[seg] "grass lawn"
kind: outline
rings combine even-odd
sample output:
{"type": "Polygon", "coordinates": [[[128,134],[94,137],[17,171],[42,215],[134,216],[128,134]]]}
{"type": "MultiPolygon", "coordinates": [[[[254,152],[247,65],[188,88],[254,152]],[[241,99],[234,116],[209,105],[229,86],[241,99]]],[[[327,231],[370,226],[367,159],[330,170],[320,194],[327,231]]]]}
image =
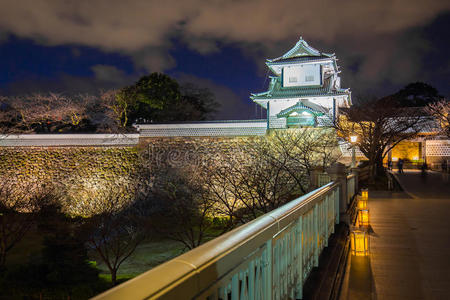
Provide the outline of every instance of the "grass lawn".
{"type": "MultiPolygon", "coordinates": [[[[185,252],[184,246],[180,243],[169,239],[160,238],[149,241],[144,241],[135,251],[120,267],[118,273],[118,282],[122,282],[134,277],[149,270],[154,267],[179,255],[185,252]]],[[[11,249],[7,256],[7,267],[15,268],[20,265],[26,264],[31,261],[39,261],[41,258],[41,252],[43,248],[43,236],[35,229],[31,229],[24,237],[24,238],[11,249]]],[[[89,257],[93,264],[100,272],[99,277],[107,282],[111,282],[111,277],[108,269],[99,257],[95,251],[90,251],[89,257]]]]}
{"type": "MultiPolygon", "coordinates": [[[[138,246],[134,253],[125,261],[123,262],[118,271],[118,278],[127,279],[134,277],[148,270],[183,253],[184,246],[180,243],[167,239],[160,239],[151,241],[145,242],[138,246]]],[[[100,271],[100,277],[110,281],[110,274],[108,269],[95,252],[89,253],[91,260],[96,261],[96,266],[100,271]]]]}

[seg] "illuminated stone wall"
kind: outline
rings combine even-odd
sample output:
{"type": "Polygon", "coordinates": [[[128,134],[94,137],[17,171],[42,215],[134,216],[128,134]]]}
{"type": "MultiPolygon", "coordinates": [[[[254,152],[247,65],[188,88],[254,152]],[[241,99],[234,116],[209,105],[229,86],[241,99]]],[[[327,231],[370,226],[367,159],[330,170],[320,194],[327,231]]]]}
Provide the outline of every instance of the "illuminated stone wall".
{"type": "Polygon", "coordinates": [[[138,146],[132,147],[0,147],[0,178],[9,183],[18,198],[30,196],[41,187],[53,188],[60,197],[63,211],[70,215],[90,216],[104,210],[107,195],[112,192],[120,198],[119,206],[129,203],[135,199],[135,192],[140,172],[143,168],[140,163],[150,163],[150,171],[144,179],[146,184],[153,185],[155,177],[159,176],[158,168],[168,166],[176,168],[199,164],[206,160],[212,161],[212,165],[219,165],[224,155],[235,157],[241,156],[242,161],[246,161],[247,152],[245,148],[248,140],[261,138],[253,136],[245,137],[156,137],[140,138],[138,146]]]}
{"type": "MultiPolygon", "coordinates": [[[[199,163],[207,157],[212,157],[216,152],[233,154],[246,137],[233,138],[229,137],[196,137],[190,138],[170,137],[168,138],[147,138],[141,139],[139,145],[135,147],[0,147],[0,179],[7,182],[18,199],[29,197],[42,188],[48,189],[52,187],[59,197],[63,211],[70,215],[90,216],[101,212],[104,208],[108,193],[120,194],[121,203],[117,205],[122,205],[134,200],[134,194],[139,172],[141,169],[139,155],[151,163],[151,169],[156,170],[161,165],[168,165],[174,167],[182,167],[186,165],[199,163]]],[[[150,185],[152,176],[158,176],[157,171],[147,179],[150,185]]]]}
{"type": "Polygon", "coordinates": [[[200,163],[204,159],[213,159],[216,154],[221,154],[236,155],[242,152],[243,148],[248,140],[258,138],[256,137],[170,137],[158,138],[141,138],[139,147],[147,151],[150,162],[157,165],[164,164],[175,167],[181,167],[184,165],[200,163]]]}
{"type": "Polygon", "coordinates": [[[60,195],[61,203],[63,210],[70,215],[78,215],[87,216],[102,211],[104,196],[110,191],[120,194],[124,202],[129,201],[134,188],[136,173],[137,155],[138,151],[136,147],[25,147],[21,148],[3,147],[0,151],[0,178],[8,183],[14,193],[20,197],[30,196],[44,186],[48,188],[54,188],[54,192],[60,195]]]}

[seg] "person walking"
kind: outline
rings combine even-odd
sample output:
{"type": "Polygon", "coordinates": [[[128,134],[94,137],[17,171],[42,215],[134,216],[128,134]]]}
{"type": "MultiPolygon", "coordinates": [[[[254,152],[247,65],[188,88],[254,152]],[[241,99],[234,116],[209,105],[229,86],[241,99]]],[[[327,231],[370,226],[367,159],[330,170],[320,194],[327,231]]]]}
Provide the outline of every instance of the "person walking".
{"type": "Polygon", "coordinates": [[[426,178],[427,172],[427,163],[424,161],[421,167],[421,174],[422,178],[426,178]]]}
{"type": "Polygon", "coordinates": [[[399,174],[403,174],[404,173],[403,170],[403,166],[404,162],[403,159],[399,158],[398,163],[398,170],[399,174]]]}

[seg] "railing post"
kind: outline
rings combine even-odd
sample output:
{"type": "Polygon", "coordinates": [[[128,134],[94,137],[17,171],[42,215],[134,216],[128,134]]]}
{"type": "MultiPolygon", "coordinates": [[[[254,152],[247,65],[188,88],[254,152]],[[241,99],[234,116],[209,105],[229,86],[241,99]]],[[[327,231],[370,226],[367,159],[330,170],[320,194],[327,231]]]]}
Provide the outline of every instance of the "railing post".
{"type": "Polygon", "coordinates": [[[328,247],[329,229],[329,222],[330,224],[329,215],[329,203],[331,196],[326,194],[324,202],[325,204],[324,210],[325,210],[325,247],[328,247]]]}
{"type": "Polygon", "coordinates": [[[316,169],[311,170],[310,179],[310,185],[309,190],[311,191],[318,188],[319,186],[319,174],[322,173],[322,170],[318,168],[314,168],[316,169]]]}
{"type": "Polygon", "coordinates": [[[332,181],[338,182],[340,186],[339,195],[339,220],[344,223],[349,224],[349,218],[347,214],[347,200],[348,196],[347,185],[347,175],[346,166],[341,163],[336,163],[327,169],[327,172],[330,176],[332,181]]]}
{"type": "Polygon", "coordinates": [[[319,208],[317,202],[314,206],[313,211],[313,233],[315,237],[314,244],[314,267],[318,267],[319,253],[320,232],[319,229],[319,208]]]}
{"type": "Polygon", "coordinates": [[[270,239],[270,240],[266,242],[266,258],[265,256],[266,270],[265,275],[266,277],[264,281],[265,285],[264,289],[264,299],[272,299],[273,289],[272,283],[273,271],[273,256],[272,239],[270,239]]]}
{"type": "Polygon", "coordinates": [[[359,191],[359,175],[360,169],[356,167],[357,168],[351,168],[351,173],[354,174],[355,174],[355,183],[354,188],[355,186],[355,192],[359,191]]]}
{"type": "Polygon", "coordinates": [[[301,215],[300,217],[297,224],[297,249],[299,250],[297,254],[298,255],[297,262],[298,273],[297,276],[298,276],[296,288],[296,299],[302,299],[303,297],[303,251],[304,253],[302,237],[303,237],[303,218],[301,215]]]}

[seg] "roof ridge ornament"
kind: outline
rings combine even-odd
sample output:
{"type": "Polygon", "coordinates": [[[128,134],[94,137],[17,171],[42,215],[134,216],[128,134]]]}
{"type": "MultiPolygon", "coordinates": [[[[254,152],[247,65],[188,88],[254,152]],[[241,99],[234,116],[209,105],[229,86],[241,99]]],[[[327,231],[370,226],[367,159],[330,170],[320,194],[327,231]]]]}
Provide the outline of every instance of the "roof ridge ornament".
{"type": "Polygon", "coordinates": [[[335,53],[331,54],[324,53],[312,47],[305,41],[301,35],[300,38],[293,48],[292,48],[287,52],[283,55],[277,58],[271,59],[267,59],[267,62],[275,62],[281,60],[292,58],[301,57],[312,56],[321,57],[323,56],[333,58],[335,57],[335,53]]]}

